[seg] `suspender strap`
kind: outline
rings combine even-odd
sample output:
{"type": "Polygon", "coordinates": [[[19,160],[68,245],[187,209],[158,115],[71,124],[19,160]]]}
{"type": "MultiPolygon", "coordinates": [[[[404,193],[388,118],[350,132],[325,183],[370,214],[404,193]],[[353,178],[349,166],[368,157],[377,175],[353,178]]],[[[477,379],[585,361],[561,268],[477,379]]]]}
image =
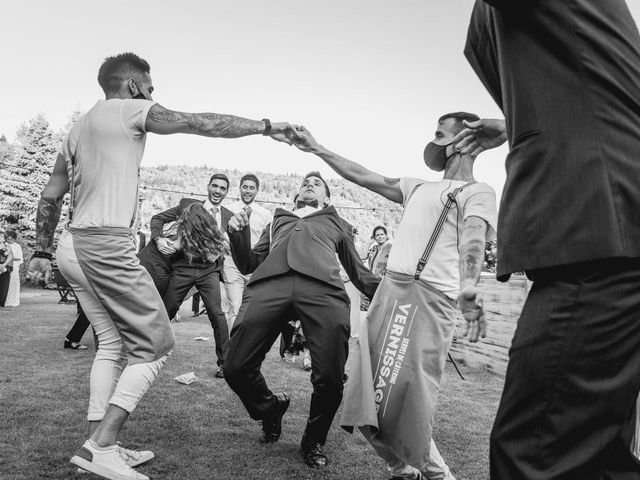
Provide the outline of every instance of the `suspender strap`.
{"type": "Polygon", "coordinates": [[[67,226],[70,226],[72,221],[74,211],[75,203],[75,167],[76,163],[75,152],[71,158],[71,169],[70,192],[70,199],[68,213],[68,217],[67,226]]]}
{"type": "MultiPolygon", "coordinates": [[[[71,156],[71,168],[70,191],[70,199],[68,212],[67,227],[70,227],[72,221],[75,208],[75,174],[76,162],[77,164],[75,153],[71,156]]],[[[130,224],[130,228],[133,228],[138,218],[139,214],[139,183],[136,190],[135,206],[130,224]]]]}
{"type": "Polygon", "coordinates": [[[422,256],[417,264],[416,271],[413,279],[418,280],[432,252],[438,238],[442,230],[449,212],[455,203],[457,195],[465,188],[476,182],[470,182],[455,189],[447,194],[447,200],[443,210],[437,222],[422,256]]]}

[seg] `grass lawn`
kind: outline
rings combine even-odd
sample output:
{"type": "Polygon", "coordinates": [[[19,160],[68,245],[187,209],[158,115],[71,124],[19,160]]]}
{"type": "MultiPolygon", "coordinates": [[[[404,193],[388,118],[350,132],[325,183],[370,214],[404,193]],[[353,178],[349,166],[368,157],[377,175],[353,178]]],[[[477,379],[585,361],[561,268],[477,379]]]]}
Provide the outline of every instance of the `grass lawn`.
{"type": "MultiPolygon", "coordinates": [[[[194,341],[197,336],[213,337],[207,317],[191,318],[185,302],[182,322],[174,324],[178,345],[163,371],[125,427],[121,439],[126,447],[153,449],[158,457],[138,470],[156,479],[178,480],[253,479],[388,479],[385,466],[358,432],[352,436],[339,428],[337,415],[326,446],[331,464],[324,471],[314,471],[305,466],[298,447],[305,424],[311,390],[308,375],[299,365],[283,364],[274,348],[265,361],[263,371],[273,391],[287,391],[293,400],[283,422],[283,435],[278,443],[265,446],[258,442],[259,425],[250,419],[240,401],[222,379],[215,379],[214,341],[194,341]],[[191,385],[181,385],[172,378],[193,370],[199,380],[191,385]]],[[[87,351],[62,349],[64,336],[75,320],[75,305],[58,305],[56,291],[24,289],[21,307],[0,309],[0,480],[95,478],[87,475],[77,476],[68,461],[85,439],[89,373],[94,352],[90,330],[85,336],[84,343],[92,346],[87,351]]],[[[488,479],[488,437],[502,386],[502,379],[490,373],[461,366],[466,381],[459,380],[451,364],[446,364],[434,437],[443,456],[458,480],[488,479]]]]}

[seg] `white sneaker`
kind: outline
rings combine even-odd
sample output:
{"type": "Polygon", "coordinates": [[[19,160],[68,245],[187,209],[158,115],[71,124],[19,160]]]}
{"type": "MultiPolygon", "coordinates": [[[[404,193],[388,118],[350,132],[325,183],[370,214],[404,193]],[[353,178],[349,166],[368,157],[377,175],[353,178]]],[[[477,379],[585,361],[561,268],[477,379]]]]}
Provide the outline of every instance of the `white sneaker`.
{"type": "Polygon", "coordinates": [[[150,480],[148,477],[136,471],[127,464],[125,459],[125,455],[121,453],[119,446],[115,445],[107,447],[100,447],[90,440],[87,440],[71,459],[69,462],[87,471],[101,476],[110,480],[150,480]]]}
{"type": "Polygon", "coordinates": [[[126,464],[130,467],[135,467],[149,461],[155,457],[154,452],[149,450],[144,450],[138,451],[130,449],[123,448],[119,441],[117,447],[124,459],[126,464]]]}
{"type": "Polygon", "coordinates": [[[286,352],[284,355],[283,360],[287,363],[295,364],[296,360],[296,356],[293,354],[289,352],[286,352]]]}
{"type": "Polygon", "coordinates": [[[304,358],[303,361],[303,367],[305,371],[310,371],[312,370],[312,366],[311,359],[309,358],[304,358]]]}
{"type": "MultiPolygon", "coordinates": [[[[149,461],[155,457],[154,452],[148,450],[138,451],[122,447],[120,442],[118,442],[117,447],[126,464],[130,467],[135,467],[149,461]]],[[[81,468],[77,468],[77,473],[79,474],[90,473],[85,470],[81,468]]]]}

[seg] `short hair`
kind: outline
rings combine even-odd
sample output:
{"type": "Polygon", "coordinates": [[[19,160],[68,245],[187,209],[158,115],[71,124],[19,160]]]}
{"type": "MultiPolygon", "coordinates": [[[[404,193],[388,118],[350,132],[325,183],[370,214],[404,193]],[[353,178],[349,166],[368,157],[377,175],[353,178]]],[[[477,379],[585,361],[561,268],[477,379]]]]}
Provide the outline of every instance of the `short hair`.
{"type": "Polygon", "coordinates": [[[372,234],[372,238],[374,238],[378,230],[382,230],[385,234],[387,237],[388,235],[387,230],[384,226],[380,225],[379,225],[375,227],[374,228],[372,234]]]}
{"type": "Polygon", "coordinates": [[[119,90],[123,81],[132,73],[136,75],[150,73],[150,66],[148,62],[134,53],[126,52],[105,59],[99,70],[98,77],[98,82],[105,93],[112,93],[119,90]]]}
{"type": "Polygon", "coordinates": [[[463,130],[464,126],[462,122],[464,121],[471,122],[480,120],[479,116],[475,114],[466,112],[453,112],[442,115],[438,120],[438,123],[442,123],[445,119],[452,119],[456,122],[454,123],[455,129],[454,133],[456,134],[463,130]]]}
{"type": "Polygon", "coordinates": [[[6,233],[6,237],[9,238],[13,239],[14,241],[17,240],[17,233],[13,230],[8,230],[6,233]]]}
{"type": "Polygon", "coordinates": [[[229,179],[225,174],[219,173],[214,173],[210,178],[208,185],[210,185],[214,179],[219,179],[224,180],[227,184],[227,190],[229,187],[230,183],[229,179]]]}
{"type": "Polygon", "coordinates": [[[305,175],[303,181],[312,176],[319,178],[324,184],[325,188],[326,195],[329,199],[330,197],[330,190],[328,184],[318,171],[311,171],[305,175]]]}
{"type": "Polygon", "coordinates": [[[240,180],[240,187],[247,180],[255,182],[257,190],[258,189],[259,189],[260,184],[259,180],[257,176],[251,173],[250,173],[243,175],[240,180]]]}

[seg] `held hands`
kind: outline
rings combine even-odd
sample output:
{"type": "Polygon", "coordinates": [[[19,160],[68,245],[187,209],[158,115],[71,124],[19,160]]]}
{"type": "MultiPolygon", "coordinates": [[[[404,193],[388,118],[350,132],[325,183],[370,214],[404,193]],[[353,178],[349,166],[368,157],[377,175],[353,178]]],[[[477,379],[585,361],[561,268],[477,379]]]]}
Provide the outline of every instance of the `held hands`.
{"type": "Polygon", "coordinates": [[[479,289],[474,286],[470,286],[464,288],[460,293],[458,297],[458,305],[467,323],[463,336],[469,335],[470,342],[477,342],[479,337],[486,338],[486,322],[483,308],[483,304],[479,289]]]}
{"type": "Polygon", "coordinates": [[[170,255],[176,252],[176,249],[173,243],[170,239],[163,237],[159,237],[155,239],[158,250],[163,254],[170,255]]]}
{"type": "Polygon", "coordinates": [[[34,286],[40,285],[44,286],[48,284],[52,273],[51,260],[44,258],[32,258],[28,266],[26,278],[34,286]]]}
{"type": "Polygon", "coordinates": [[[284,122],[278,123],[271,123],[271,130],[269,136],[276,141],[283,142],[291,146],[292,142],[291,138],[295,129],[298,125],[292,125],[288,123],[284,122]]]}
{"type": "Polygon", "coordinates": [[[312,151],[319,146],[318,142],[315,139],[307,129],[303,126],[297,126],[294,130],[291,138],[295,146],[302,151],[308,152],[312,151]]]}
{"type": "Polygon", "coordinates": [[[229,232],[235,232],[239,231],[243,229],[249,225],[249,217],[246,211],[242,210],[229,219],[228,228],[229,232]]]}
{"type": "Polygon", "coordinates": [[[468,154],[474,158],[483,151],[497,147],[503,144],[507,139],[506,129],[504,120],[496,119],[483,119],[472,122],[463,121],[465,128],[452,139],[455,149],[463,155],[468,154]]]}

